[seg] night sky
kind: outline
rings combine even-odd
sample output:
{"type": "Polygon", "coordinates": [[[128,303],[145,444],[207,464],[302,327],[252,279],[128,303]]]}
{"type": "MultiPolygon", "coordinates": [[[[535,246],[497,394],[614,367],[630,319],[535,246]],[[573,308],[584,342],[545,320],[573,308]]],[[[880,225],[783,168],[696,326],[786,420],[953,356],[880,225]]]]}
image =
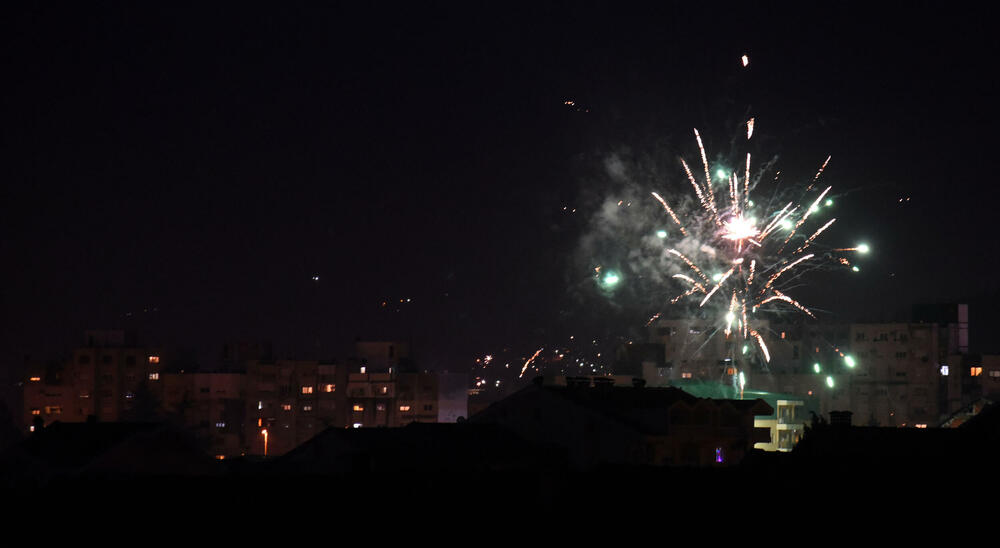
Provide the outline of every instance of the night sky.
{"type": "Polygon", "coordinates": [[[833,157],[823,179],[834,186],[838,223],[827,239],[850,244],[866,240],[875,250],[859,274],[824,274],[798,294],[830,321],[905,319],[912,303],[962,300],[980,305],[978,318],[997,300],[996,159],[998,51],[993,19],[977,8],[940,4],[875,8],[865,4],[719,9],[673,4],[656,8],[582,7],[569,2],[537,8],[426,3],[413,7],[206,5],[48,4],[16,6],[2,18],[3,93],[0,246],[4,263],[0,296],[2,366],[64,355],[91,328],[131,328],[146,343],[186,346],[210,368],[227,340],[269,340],[282,358],[346,357],[354,339],[412,339],[419,363],[432,369],[461,369],[478,354],[509,346],[520,353],[571,334],[611,341],[643,324],[648,311],[642,302],[595,293],[581,245],[599,205],[621,189],[607,181],[608,158],[624,158],[647,190],[689,193],[677,157],[698,164],[692,128],[700,128],[711,156],[728,153],[748,114],[757,120],[754,154],[779,157],[778,170],[809,178],[828,155],[833,157]]]}

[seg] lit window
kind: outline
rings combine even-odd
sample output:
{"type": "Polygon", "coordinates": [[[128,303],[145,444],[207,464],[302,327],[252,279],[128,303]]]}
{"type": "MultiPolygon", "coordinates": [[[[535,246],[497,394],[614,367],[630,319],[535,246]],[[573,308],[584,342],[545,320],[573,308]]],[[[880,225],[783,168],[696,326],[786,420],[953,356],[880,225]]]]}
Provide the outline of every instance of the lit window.
{"type": "Polygon", "coordinates": [[[365,366],[361,366],[360,368],[360,372],[361,374],[365,374],[366,372],[366,368],[365,366]]]}
{"type": "Polygon", "coordinates": [[[258,418],[258,427],[261,427],[262,425],[262,418],[258,418]]]}
{"type": "Polygon", "coordinates": [[[148,358],[148,362],[151,364],[156,364],[160,363],[160,357],[155,355],[150,355],[148,358]]]}
{"type": "Polygon", "coordinates": [[[411,408],[409,405],[401,405],[398,409],[402,412],[409,412],[411,408]]]}
{"type": "Polygon", "coordinates": [[[692,373],[688,372],[683,372],[681,376],[682,376],[682,378],[688,379],[692,378],[692,373]]]}
{"type": "Polygon", "coordinates": [[[730,367],[726,369],[726,374],[731,376],[736,374],[736,372],[735,368],[731,367],[730,367]]]}
{"type": "Polygon", "coordinates": [[[302,386],[300,391],[304,394],[309,394],[313,393],[313,387],[311,386],[302,386]]]}
{"type": "Polygon", "coordinates": [[[39,415],[41,414],[41,410],[37,408],[33,408],[31,411],[31,414],[34,415],[39,415]]]}
{"type": "Polygon", "coordinates": [[[335,384],[328,384],[324,385],[324,392],[330,393],[335,391],[335,384]]]}
{"type": "Polygon", "coordinates": [[[258,410],[261,410],[263,406],[262,401],[259,400],[258,403],[258,410]]]}
{"type": "Polygon", "coordinates": [[[715,462],[718,463],[723,463],[724,461],[723,449],[721,447],[717,447],[715,450],[715,462]]]}
{"type": "Polygon", "coordinates": [[[353,423],[353,428],[358,428],[362,427],[362,423],[353,423]]]}
{"type": "Polygon", "coordinates": [[[226,424],[225,422],[219,421],[221,422],[216,422],[215,425],[218,428],[225,428],[226,424]]]}
{"type": "Polygon", "coordinates": [[[292,404],[283,404],[282,407],[282,409],[286,411],[290,411],[292,406],[290,405],[292,404]]]}
{"type": "Polygon", "coordinates": [[[949,366],[945,365],[941,365],[940,368],[940,372],[941,376],[948,376],[949,374],[949,366]]]}
{"type": "Polygon", "coordinates": [[[312,411],[312,409],[313,409],[311,405],[306,405],[304,406],[303,407],[303,411],[312,411]]]}
{"type": "Polygon", "coordinates": [[[785,339],[786,338],[786,334],[787,333],[783,332],[782,331],[780,335],[781,339],[785,339]]]}
{"type": "Polygon", "coordinates": [[[30,432],[34,432],[35,431],[35,427],[36,426],[32,425],[28,427],[30,432]]]}
{"type": "Polygon", "coordinates": [[[29,381],[34,382],[38,382],[42,379],[41,378],[37,376],[34,376],[29,378],[29,381]]]}
{"type": "Polygon", "coordinates": [[[46,406],[45,409],[46,414],[61,414],[61,407],[59,406],[46,406]]]}
{"type": "Polygon", "coordinates": [[[223,460],[225,459],[225,455],[219,454],[220,455],[215,455],[215,459],[218,460],[223,460]]]}
{"type": "Polygon", "coordinates": [[[920,428],[923,429],[927,428],[927,424],[925,423],[919,423],[914,425],[916,428],[920,428]]]}
{"type": "Polygon", "coordinates": [[[388,390],[388,386],[382,386],[381,389],[381,393],[383,394],[387,394],[388,390]]]}
{"type": "Polygon", "coordinates": [[[970,376],[980,376],[982,373],[982,367],[977,366],[975,367],[971,367],[970,370],[970,376]]]}
{"type": "Polygon", "coordinates": [[[149,380],[159,380],[159,372],[149,373],[149,380]]]}
{"type": "Polygon", "coordinates": [[[381,403],[378,403],[376,407],[377,411],[385,411],[386,407],[385,404],[381,403]]]}
{"type": "Polygon", "coordinates": [[[364,407],[362,405],[356,404],[353,406],[353,410],[357,412],[363,411],[364,409],[364,407]]]}
{"type": "Polygon", "coordinates": [[[988,374],[989,374],[990,377],[996,378],[1000,378],[1000,370],[990,370],[988,374]]]}
{"type": "Polygon", "coordinates": [[[89,392],[81,392],[79,395],[80,398],[86,399],[90,398],[90,396],[89,392]]]}

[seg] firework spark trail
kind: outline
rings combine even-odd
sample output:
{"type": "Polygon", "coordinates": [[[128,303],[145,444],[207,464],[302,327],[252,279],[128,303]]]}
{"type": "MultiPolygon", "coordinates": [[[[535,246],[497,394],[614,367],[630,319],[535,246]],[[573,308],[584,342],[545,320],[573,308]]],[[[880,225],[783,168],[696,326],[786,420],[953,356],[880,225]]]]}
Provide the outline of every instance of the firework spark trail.
{"type": "Polygon", "coordinates": [[[780,250],[779,248],[779,253],[780,253],[797,231],[806,221],[812,213],[817,210],[819,204],[832,187],[827,187],[813,203],[808,209],[806,209],[801,219],[796,224],[784,241],[780,250]]]}
{"type": "Polygon", "coordinates": [[[532,357],[527,360],[524,365],[522,369],[518,378],[522,378],[528,367],[538,356],[544,349],[544,347],[537,350],[532,357]]]}
{"type": "Polygon", "coordinates": [[[712,207],[710,207],[699,184],[694,177],[689,167],[682,158],[681,162],[687,175],[689,180],[694,188],[697,196],[700,202],[707,212],[711,214],[713,213],[712,207]]]}
{"type": "Polygon", "coordinates": [[[750,333],[751,336],[755,337],[758,342],[760,347],[764,354],[766,363],[770,361],[770,357],[769,352],[765,343],[763,339],[759,333],[755,330],[751,330],[750,333]]]}
{"type": "Polygon", "coordinates": [[[704,293],[705,291],[703,287],[698,284],[696,285],[680,295],[674,298],[670,302],[670,304],[676,304],[680,300],[691,295],[700,290],[704,293]]]}
{"type": "Polygon", "coordinates": [[[805,241],[802,246],[798,248],[795,252],[797,254],[801,252],[810,245],[813,240],[836,221],[836,218],[832,219],[824,225],[805,241]]]}
{"type": "Polygon", "coordinates": [[[767,226],[762,232],[760,236],[761,240],[765,239],[768,234],[786,218],[794,212],[798,208],[793,208],[787,212],[788,208],[792,206],[792,202],[790,202],[781,210],[780,210],[773,220],[767,226]]]}
{"type": "Polygon", "coordinates": [[[806,192],[812,189],[814,185],[818,180],[828,163],[832,157],[832,155],[825,160],[814,177],[810,185],[806,188],[806,192]]]}
{"type": "Polygon", "coordinates": [[[741,314],[742,323],[743,331],[743,335],[744,339],[747,338],[748,323],[747,318],[746,303],[745,298],[741,304],[742,309],[741,314]]]}
{"type": "Polygon", "coordinates": [[[756,120],[752,117],[746,122],[747,128],[747,140],[748,140],[752,137],[754,126],[754,121],[756,120]]]}
{"type": "Polygon", "coordinates": [[[694,263],[681,253],[675,249],[671,249],[667,252],[677,256],[680,258],[693,270],[707,283],[711,283],[709,279],[694,263]]]}
{"type": "Polygon", "coordinates": [[[706,153],[699,133],[697,129],[694,129],[694,131],[705,170],[706,180],[706,189],[708,194],[710,207],[717,225],[721,224],[716,207],[714,197],[714,193],[712,189],[712,182],[709,165],[707,159],[706,153]]]}
{"type": "Polygon", "coordinates": [[[727,326],[726,324],[725,334],[728,338],[731,333],[732,324],[735,318],[735,311],[738,306],[738,302],[735,289],[732,293],[729,309],[726,316],[727,326]]]}
{"type": "Polygon", "coordinates": [[[761,292],[762,294],[783,274],[794,267],[802,262],[814,257],[814,254],[808,254],[787,265],[780,270],[770,278],[766,284],[761,292]]]}
{"type": "Polygon", "coordinates": [[[804,312],[811,317],[815,318],[815,315],[809,310],[798,302],[777,290],[773,290],[775,294],[757,303],[758,307],[773,301],[778,300],[785,302],[804,312]]]}
{"type": "Polygon", "coordinates": [[[678,226],[682,234],[687,236],[687,232],[684,227],[675,213],[668,205],[664,199],[656,192],[650,193],[660,202],[663,207],[678,226]]]}
{"type": "Polygon", "coordinates": [[[750,163],[751,157],[750,153],[747,153],[744,183],[744,209],[749,209],[749,197],[750,191],[749,187],[750,175],[750,163]]]}
{"type": "Polygon", "coordinates": [[[734,272],[736,270],[736,266],[734,266],[721,277],[714,288],[707,294],[698,307],[702,307],[710,298],[725,282],[734,272]]]}

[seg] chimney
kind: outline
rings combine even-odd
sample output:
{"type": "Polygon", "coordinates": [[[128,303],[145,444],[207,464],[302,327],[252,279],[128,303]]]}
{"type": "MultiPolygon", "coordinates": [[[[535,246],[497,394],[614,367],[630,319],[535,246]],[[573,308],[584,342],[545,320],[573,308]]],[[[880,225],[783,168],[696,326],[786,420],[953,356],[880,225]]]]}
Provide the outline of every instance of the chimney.
{"type": "Polygon", "coordinates": [[[852,424],[852,411],[830,411],[830,425],[840,427],[850,427],[852,424]]]}

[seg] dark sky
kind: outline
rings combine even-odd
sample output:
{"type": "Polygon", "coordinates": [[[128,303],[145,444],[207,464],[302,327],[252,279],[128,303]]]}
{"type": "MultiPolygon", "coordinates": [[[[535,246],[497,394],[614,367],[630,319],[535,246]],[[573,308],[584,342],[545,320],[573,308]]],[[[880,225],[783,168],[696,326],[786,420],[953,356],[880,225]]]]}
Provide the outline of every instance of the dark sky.
{"type": "Polygon", "coordinates": [[[527,348],[580,329],[588,336],[612,337],[645,312],[572,290],[589,277],[574,258],[604,188],[604,160],[623,149],[663,159],[676,183],[682,175],[676,156],[695,160],[691,127],[700,128],[710,151],[724,152],[748,113],[758,120],[760,153],[780,155],[780,169],[808,177],[831,154],[825,181],[835,186],[839,219],[834,238],[869,242],[876,250],[860,275],[827,277],[804,294],[831,319],[883,319],[904,313],[915,301],[997,301],[996,217],[997,45],[991,18],[977,7],[936,4],[872,8],[865,4],[719,9],[670,4],[654,8],[560,4],[531,8],[432,3],[411,6],[163,5],[43,3],[5,12],[0,35],[4,78],[0,212],[2,355],[5,364],[60,355],[82,338],[83,328],[133,328],[145,342],[189,346],[210,366],[226,340],[271,340],[282,357],[342,357],[353,339],[411,338],[424,365],[457,368],[472,355],[505,346],[527,348]]]}

